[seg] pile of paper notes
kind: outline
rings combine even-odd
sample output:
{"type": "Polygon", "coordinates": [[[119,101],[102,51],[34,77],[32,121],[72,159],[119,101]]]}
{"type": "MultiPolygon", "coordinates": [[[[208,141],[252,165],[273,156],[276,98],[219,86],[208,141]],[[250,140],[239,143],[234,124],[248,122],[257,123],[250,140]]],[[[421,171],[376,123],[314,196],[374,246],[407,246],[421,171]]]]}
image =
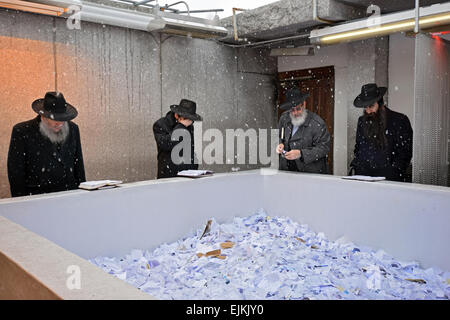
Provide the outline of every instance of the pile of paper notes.
{"type": "Polygon", "coordinates": [[[450,273],[435,268],[421,269],[418,263],[398,261],[382,250],[377,251],[341,240],[335,241],[328,240],[323,233],[315,233],[306,225],[301,225],[287,218],[270,217],[261,209],[257,214],[244,218],[235,217],[232,223],[219,225],[211,218],[210,231],[201,238],[204,227],[172,244],[163,244],[151,252],[136,249],[122,258],[97,257],[89,260],[107,272],[160,299],[450,299],[450,273]]]}

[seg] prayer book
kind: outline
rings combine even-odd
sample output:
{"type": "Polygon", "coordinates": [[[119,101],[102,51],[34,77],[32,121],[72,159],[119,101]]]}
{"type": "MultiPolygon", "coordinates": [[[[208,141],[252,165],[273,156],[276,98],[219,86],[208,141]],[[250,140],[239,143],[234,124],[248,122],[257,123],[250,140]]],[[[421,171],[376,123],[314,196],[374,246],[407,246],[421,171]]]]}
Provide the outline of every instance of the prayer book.
{"type": "Polygon", "coordinates": [[[352,176],[346,176],[342,177],[342,179],[355,180],[363,181],[367,181],[371,182],[384,180],[387,178],[383,177],[377,177],[358,175],[354,175],[352,176]]]}
{"type": "Polygon", "coordinates": [[[207,170],[185,170],[178,172],[178,176],[194,178],[211,175],[213,174],[213,171],[207,170]]]}
{"type": "Polygon", "coordinates": [[[117,187],[118,185],[122,183],[122,181],[116,180],[99,180],[97,181],[88,181],[84,182],[79,185],[79,188],[87,190],[91,190],[106,189],[117,187]]]}

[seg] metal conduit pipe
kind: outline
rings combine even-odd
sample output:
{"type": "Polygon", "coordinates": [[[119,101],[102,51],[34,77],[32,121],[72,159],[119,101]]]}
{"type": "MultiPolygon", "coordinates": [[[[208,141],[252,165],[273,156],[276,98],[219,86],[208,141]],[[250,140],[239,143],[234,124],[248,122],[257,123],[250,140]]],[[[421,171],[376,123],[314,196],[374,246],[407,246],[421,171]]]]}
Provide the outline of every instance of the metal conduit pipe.
{"type": "Polygon", "coordinates": [[[249,47],[253,47],[270,44],[272,43],[290,40],[292,40],[304,38],[308,38],[310,35],[310,33],[303,33],[305,34],[300,34],[298,35],[280,38],[262,41],[251,43],[237,45],[231,44],[226,43],[219,40],[216,41],[220,42],[223,45],[230,47],[236,48],[249,47]]]}
{"type": "Polygon", "coordinates": [[[234,40],[236,41],[240,40],[238,36],[237,26],[236,11],[245,11],[245,9],[235,8],[234,7],[232,8],[233,14],[233,22],[234,40]]]}
{"type": "Polygon", "coordinates": [[[135,3],[134,2],[134,6],[138,6],[149,3],[150,2],[155,1],[153,0],[146,0],[142,1],[139,2],[135,3]]]}
{"type": "Polygon", "coordinates": [[[165,8],[166,9],[168,9],[173,6],[181,3],[185,5],[187,9],[188,16],[190,16],[190,10],[188,4],[184,1],[179,1],[172,4],[168,5],[166,3],[165,8]]]}

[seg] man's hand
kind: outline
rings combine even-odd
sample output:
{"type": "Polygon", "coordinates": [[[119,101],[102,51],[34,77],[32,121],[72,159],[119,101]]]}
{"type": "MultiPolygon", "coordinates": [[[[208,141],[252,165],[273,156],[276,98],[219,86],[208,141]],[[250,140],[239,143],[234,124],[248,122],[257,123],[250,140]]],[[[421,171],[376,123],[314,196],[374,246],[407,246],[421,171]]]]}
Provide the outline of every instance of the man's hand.
{"type": "Polygon", "coordinates": [[[279,154],[281,154],[284,148],[284,144],[279,144],[276,149],[276,152],[279,154]]]}
{"type": "Polygon", "coordinates": [[[301,151],[297,149],[295,149],[288,152],[286,152],[285,157],[288,160],[295,160],[300,158],[301,156],[301,151]]]}
{"type": "Polygon", "coordinates": [[[178,122],[182,124],[186,127],[190,127],[188,126],[192,125],[193,121],[189,119],[180,117],[179,119],[178,117],[178,122]]]}

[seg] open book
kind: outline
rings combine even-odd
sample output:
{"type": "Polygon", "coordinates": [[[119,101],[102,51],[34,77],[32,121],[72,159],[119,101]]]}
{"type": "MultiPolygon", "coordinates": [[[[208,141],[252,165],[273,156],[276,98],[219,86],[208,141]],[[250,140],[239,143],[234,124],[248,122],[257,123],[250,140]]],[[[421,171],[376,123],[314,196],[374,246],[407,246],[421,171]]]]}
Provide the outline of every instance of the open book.
{"type": "Polygon", "coordinates": [[[371,182],[385,180],[385,177],[376,177],[368,176],[358,175],[354,175],[352,176],[345,176],[341,178],[343,179],[356,180],[363,181],[367,181],[371,182]]]}
{"type": "Polygon", "coordinates": [[[213,171],[207,170],[185,170],[178,172],[178,174],[176,175],[186,177],[196,178],[213,174],[213,171]]]}
{"type": "Polygon", "coordinates": [[[104,189],[113,188],[117,186],[122,183],[122,181],[116,180],[100,180],[98,181],[88,181],[84,182],[79,185],[79,188],[87,190],[91,190],[104,189]]]}

